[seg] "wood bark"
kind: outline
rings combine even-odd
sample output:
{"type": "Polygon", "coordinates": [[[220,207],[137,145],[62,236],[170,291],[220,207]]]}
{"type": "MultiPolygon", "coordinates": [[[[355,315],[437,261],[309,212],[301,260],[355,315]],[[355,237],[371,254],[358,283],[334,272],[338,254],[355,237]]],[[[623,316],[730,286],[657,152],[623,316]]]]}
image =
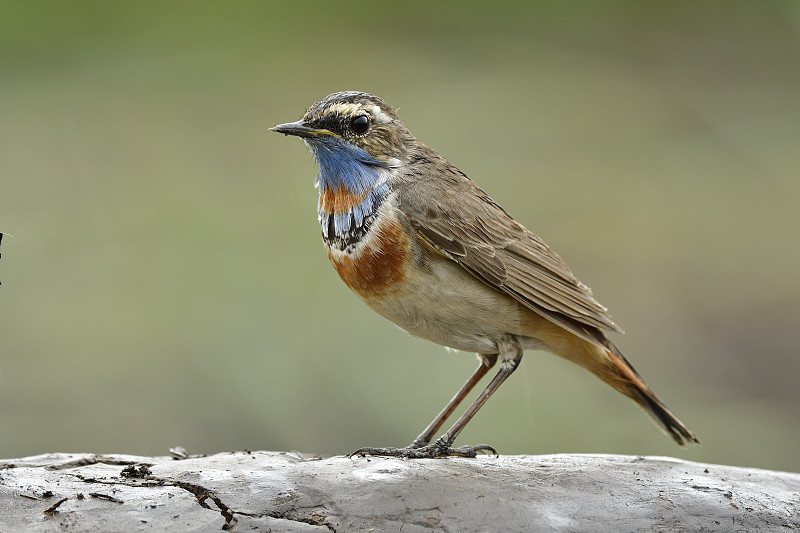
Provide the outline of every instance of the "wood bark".
{"type": "Polygon", "coordinates": [[[423,460],[335,457],[323,459],[282,452],[236,452],[178,460],[168,457],[55,453],[19,459],[0,460],[0,532],[218,531],[311,532],[551,532],[649,532],[686,531],[709,532],[759,531],[786,532],[800,530],[800,474],[689,462],[671,458],[593,455],[512,456],[423,460]]]}

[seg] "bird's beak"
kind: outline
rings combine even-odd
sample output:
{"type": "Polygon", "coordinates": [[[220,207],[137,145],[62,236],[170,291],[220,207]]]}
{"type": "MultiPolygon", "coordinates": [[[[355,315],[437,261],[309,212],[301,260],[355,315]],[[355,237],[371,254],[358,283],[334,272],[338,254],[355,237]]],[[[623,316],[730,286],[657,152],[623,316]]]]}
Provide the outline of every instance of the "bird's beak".
{"type": "Polygon", "coordinates": [[[302,120],[296,122],[286,123],[273,126],[270,130],[287,135],[292,135],[307,138],[312,138],[322,136],[330,136],[334,135],[332,132],[326,129],[316,128],[310,127],[302,120]]]}

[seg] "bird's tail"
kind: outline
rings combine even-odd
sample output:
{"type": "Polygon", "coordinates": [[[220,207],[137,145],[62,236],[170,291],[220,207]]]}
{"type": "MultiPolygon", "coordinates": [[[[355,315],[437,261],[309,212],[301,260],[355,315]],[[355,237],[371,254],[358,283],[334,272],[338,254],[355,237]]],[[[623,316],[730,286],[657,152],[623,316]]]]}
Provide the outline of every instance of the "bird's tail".
{"type": "Polygon", "coordinates": [[[643,408],[663,431],[682,447],[700,443],[692,431],[671,412],[648,386],[619,350],[600,329],[577,326],[586,334],[580,336],[566,331],[564,327],[553,322],[539,322],[531,336],[544,341],[552,352],[587,369],[613,388],[631,399],[643,408]]]}
{"type": "Polygon", "coordinates": [[[685,447],[689,444],[699,444],[699,440],[689,428],[674,415],[647,385],[618,349],[609,341],[607,353],[611,364],[597,369],[593,370],[598,376],[620,392],[629,397],[646,411],[657,425],[680,446],[685,447]]]}

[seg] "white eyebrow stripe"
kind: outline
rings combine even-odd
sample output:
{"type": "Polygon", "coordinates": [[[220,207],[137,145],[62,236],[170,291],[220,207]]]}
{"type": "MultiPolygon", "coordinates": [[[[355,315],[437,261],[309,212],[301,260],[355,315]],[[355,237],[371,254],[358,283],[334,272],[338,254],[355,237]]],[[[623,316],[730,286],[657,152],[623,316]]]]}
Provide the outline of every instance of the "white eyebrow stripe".
{"type": "Polygon", "coordinates": [[[354,113],[359,110],[362,106],[358,104],[354,103],[342,102],[337,102],[330,105],[325,111],[326,114],[333,113],[340,114],[346,116],[354,113]]]}
{"type": "Polygon", "coordinates": [[[344,116],[354,115],[363,110],[369,113],[374,122],[380,124],[387,124],[393,121],[392,117],[383,112],[379,106],[372,104],[362,104],[346,102],[337,102],[332,104],[324,110],[325,114],[335,113],[344,116]]]}
{"type": "Polygon", "coordinates": [[[392,122],[394,120],[392,118],[384,113],[379,106],[372,104],[368,104],[360,107],[369,112],[375,122],[381,124],[387,124],[392,122]]]}

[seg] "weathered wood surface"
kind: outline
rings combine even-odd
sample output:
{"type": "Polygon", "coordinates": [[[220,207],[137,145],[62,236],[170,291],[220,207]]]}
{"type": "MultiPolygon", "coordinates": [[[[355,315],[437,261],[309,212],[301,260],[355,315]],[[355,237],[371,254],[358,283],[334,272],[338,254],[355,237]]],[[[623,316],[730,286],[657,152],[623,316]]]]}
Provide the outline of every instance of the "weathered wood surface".
{"type": "Polygon", "coordinates": [[[268,452],[240,452],[177,460],[167,457],[140,457],[123,455],[53,454],[0,461],[0,532],[218,531],[335,532],[537,532],[614,532],[705,531],[712,532],[757,531],[786,532],[800,530],[800,474],[694,463],[669,458],[591,455],[507,456],[471,459],[409,460],[386,458],[310,458],[290,453],[268,452]]]}

